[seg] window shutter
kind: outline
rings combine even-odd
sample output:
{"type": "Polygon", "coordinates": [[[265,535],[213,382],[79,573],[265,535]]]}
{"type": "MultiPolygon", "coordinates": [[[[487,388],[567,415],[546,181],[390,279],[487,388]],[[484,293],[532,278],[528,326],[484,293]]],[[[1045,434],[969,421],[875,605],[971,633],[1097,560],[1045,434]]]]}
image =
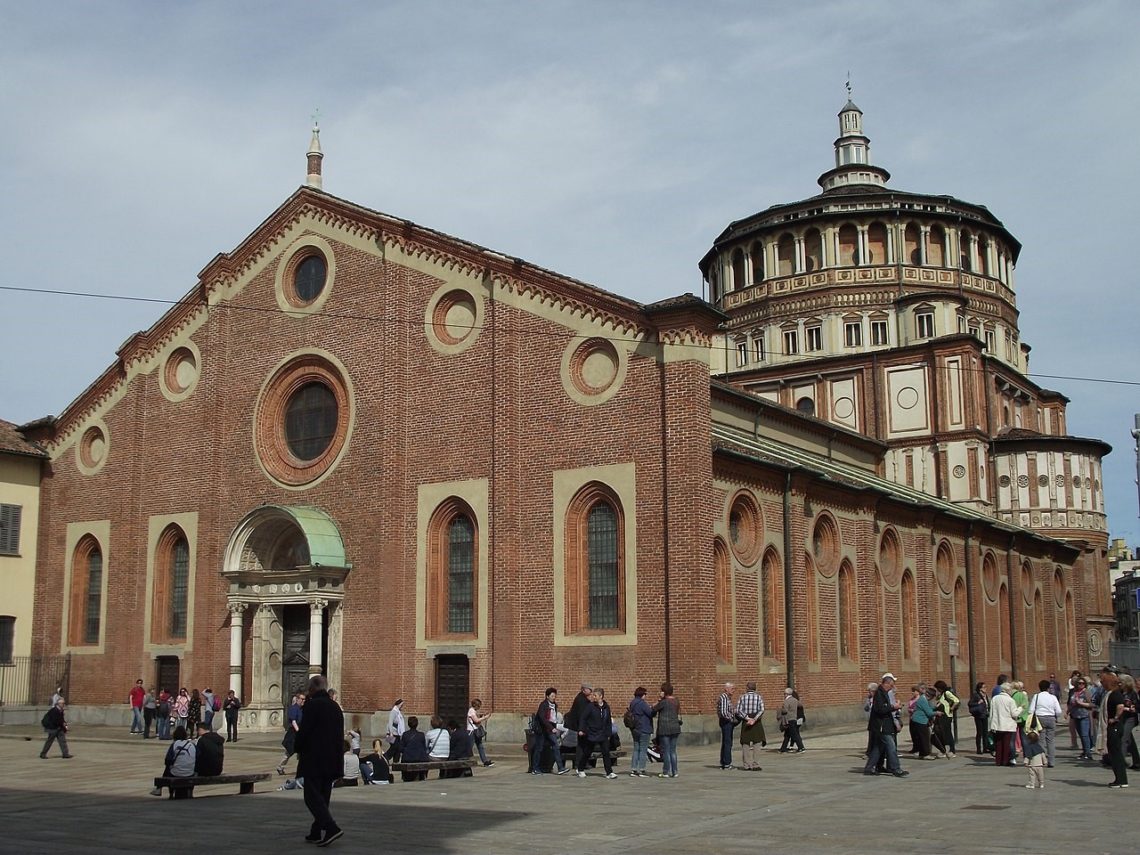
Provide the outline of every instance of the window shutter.
{"type": "Polygon", "coordinates": [[[0,554],[16,555],[19,551],[19,538],[22,510],[22,506],[5,504],[0,506],[0,554]]]}

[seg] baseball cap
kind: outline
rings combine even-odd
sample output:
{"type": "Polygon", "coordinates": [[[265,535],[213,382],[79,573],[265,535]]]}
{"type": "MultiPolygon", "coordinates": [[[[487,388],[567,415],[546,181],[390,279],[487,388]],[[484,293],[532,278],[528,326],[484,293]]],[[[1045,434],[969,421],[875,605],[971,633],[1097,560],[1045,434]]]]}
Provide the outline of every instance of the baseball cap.
{"type": "Polygon", "coordinates": [[[889,680],[896,680],[894,673],[887,672],[881,677],[881,681],[889,680]]]}

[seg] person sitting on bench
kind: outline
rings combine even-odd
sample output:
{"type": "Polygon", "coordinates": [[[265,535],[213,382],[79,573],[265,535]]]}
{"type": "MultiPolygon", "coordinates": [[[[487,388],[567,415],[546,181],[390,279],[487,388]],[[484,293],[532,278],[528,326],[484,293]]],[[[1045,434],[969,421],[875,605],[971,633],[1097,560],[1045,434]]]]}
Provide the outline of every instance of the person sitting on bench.
{"type": "MultiPolygon", "coordinates": [[[[172,734],[172,742],[165,756],[163,777],[193,777],[195,773],[196,753],[196,745],[189,738],[185,727],[179,725],[172,734]]],[[[162,793],[161,787],[155,787],[149,794],[160,797],[162,793]]]]}
{"type": "MultiPolygon", "coordinates": [[[[418,730],[419,721],[417,716],[412,716],[407,719],[407,729],[401,737],[400,763],[424,763],[429,762],[428,749],[424,734],[418,730]]],[[[407,781],[426,780],[426,771],[401,771],[402,780],[407,781]]]]}
{"type": "Polygon", "coordinates": [[[195,769],[195,775],[204,777],[222,776],[224,760],[224,740],[221,735],[213,731],[210,725],[203,721],[197,723],[197,731],[195,769]]]}
{"type": "MultiPolygon", "coordinates": [[[[450,734],[450,740],[448,760],[465,760],[473,757],[473,742],[470,732],[464,727],[460,727],[457,721],[451,719],[446,723],[450,734]]],[[[471,777],[473,773],[470,767],[458,769],[440,770],[440,778],[471,777]]]]}

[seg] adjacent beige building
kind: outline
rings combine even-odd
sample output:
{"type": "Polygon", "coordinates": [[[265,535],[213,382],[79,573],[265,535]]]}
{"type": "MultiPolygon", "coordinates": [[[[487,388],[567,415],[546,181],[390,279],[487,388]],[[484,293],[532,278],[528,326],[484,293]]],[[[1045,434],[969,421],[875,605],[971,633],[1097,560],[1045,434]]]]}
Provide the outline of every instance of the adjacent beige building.
{"type": "Polygon", "coordinates": [[[0,608],[0,707],[32,703],[29,658],[32,647],[32,621],[35,587],[40,487],[43,463],[48,457],[39,446],[27,440],[16,425],[0,419],[0,574],[4,595],[0,608]]]}

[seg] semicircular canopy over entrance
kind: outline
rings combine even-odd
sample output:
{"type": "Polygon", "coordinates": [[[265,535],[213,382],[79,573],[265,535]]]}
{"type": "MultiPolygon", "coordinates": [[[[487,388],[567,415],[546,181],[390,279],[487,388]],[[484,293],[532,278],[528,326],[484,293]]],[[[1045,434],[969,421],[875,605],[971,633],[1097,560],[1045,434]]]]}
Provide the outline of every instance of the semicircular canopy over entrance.
{"type": "Polygon", "coordinates": [[[229,538],[224,559],[223,572],[265,572],[294,570],[305,567],[348,567],[341,535],[334,521],[323,510],[310,506],[291,506],[265,505],[253,511],[240,521],[229,538]]]}

